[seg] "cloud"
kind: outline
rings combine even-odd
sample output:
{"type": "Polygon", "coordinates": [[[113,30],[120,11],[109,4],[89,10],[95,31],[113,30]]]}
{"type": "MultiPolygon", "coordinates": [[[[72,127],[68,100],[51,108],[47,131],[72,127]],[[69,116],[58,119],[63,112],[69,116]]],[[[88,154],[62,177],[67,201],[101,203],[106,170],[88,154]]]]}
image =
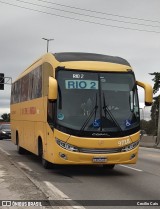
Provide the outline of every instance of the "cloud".
{"type": "MultiPolygon", "coordinates": [[[[149,83],[153,85],[152,76],[148,73],[155,72],[159,72],[160,60],[159,62],[160,46],[160,38],[159,34],[134,31],[96,25],[67,19],[43,14],[5,5],[0,3],[0,12],[1,16],[0,21],[1,33],[0,46],[0,55],[1,59],[0,66],[1,72],[4,72],[6,76],[11,76],[15,80],[19,74],[43,54],[46,52],[46,42],[41,38],[43,37],[56,39],[50,43],[49,50],[53,52],[74,51],[100,53],[122,57],[128,60],[132,66],[137,80],[141,80],[149,83]]],[[[160,5],[160,0],[151,1],[141,0],[142,1],[123,0],[119,1],[101,0],[100,2],[93,0],[84,0],[78,1],[68,0],[66,4],[66,0],[61,0],[60,3],[91,10],[101,11],[101,12],[145,19],[157,20],[160,19],[160,15],[159,11],[160,5]]],[[[0,108],[9,108],[9,104],[10,94],[9,90],[5,89],[4,93],[0,92],[0,108]]],[[[108,18],[118,19],[147,24],[143,21],[139,21],[123,18],[118,18],[111,16],[106,16],[94,13],[85,12],[85,14],[90,14],[108,18]]],[[[139,90],[140,103],[144,102],[144,90],[139,90]]],[[[100,20],[102,23],[122,26],[122,24],[109,21],[100,20]]],[[[128,28],[134,25],[126,25],[128,28]]],[[[88,20],[90,19],[85,17],[84,20],[88,20]]],[[[147,27],[139,27],[143,29],[147,27]]],[[[95,18],[94,21],[98,21],[95,18]]]]}

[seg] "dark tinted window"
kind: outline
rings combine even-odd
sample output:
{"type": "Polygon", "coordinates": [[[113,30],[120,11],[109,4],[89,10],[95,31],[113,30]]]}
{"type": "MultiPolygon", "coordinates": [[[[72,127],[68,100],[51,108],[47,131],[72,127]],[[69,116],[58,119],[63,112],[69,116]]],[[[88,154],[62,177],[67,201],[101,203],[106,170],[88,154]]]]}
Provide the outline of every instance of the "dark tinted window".
{"type": "Polygon", "coordinates": [[[57,53],[53,54],[55,57],[59,62],[76,61],[92,61],[107,62],[121,64],[129,66],[131,65],[124,59],[120,57],[111,56],[107,55],[98,54],[90,53],[86,53],[70,52],[65,52],[61,53],[57,53]]]}
{"type": "Polygon", "coordinates": [[[22,78],[21,81],[21,102],[26,101],[28,100],[28,96],[29,82],[29,74],[28,74],[22,78]]]}
{"type": "Polygon", "coordinates": [[[38,98],[42,96],[42,69],[43,68],[39,67],[37,68],[33,71],[30,74],[30,87],[29,85],[30,97],[31,99],[38,98]]]}
{"type": "Polygon", "coordinates": [[[14,83],[12,84],[11,97],[11,104],[27,101],[33,99],[38,98],[42,96],[42,65],[20,79],[14,83]]]}
{"type": "Polygon", "coordinates": [[[16,81],[13,85],[12,83],[11,97],[11,103],[14,103],[12,104],[20,102],[20,88],[21,90],[20,80],[16,81]]]}

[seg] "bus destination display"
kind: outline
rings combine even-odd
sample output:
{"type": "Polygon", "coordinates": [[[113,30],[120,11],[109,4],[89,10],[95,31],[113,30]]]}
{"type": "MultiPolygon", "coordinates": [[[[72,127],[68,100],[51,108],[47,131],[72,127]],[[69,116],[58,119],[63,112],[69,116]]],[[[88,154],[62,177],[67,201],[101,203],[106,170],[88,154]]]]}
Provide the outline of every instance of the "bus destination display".
{"type": "Polygon", "coordinates": [[[92,80],[65,80],[65,88],[68,89],[98,89],[98,81],[92,80]]]}

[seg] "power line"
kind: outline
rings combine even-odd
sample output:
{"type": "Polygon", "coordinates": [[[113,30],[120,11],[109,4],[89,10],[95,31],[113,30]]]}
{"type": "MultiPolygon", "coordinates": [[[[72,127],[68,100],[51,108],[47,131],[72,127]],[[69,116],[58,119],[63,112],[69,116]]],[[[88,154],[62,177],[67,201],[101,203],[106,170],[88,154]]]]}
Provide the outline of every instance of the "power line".
{"type": "Polygon", "coordinates": [[[159,34],[160,32],[152,30],[134,29],[136,28],[134,28],[126,27],[113,25],[101,23],[92,21],[84,20],[77,18],[69,17],[64,15],[60,15],[47,12],[45,12],[41,10],[33,9],[26,7],[13,4],[6,2],[0,1],[0,3],[1,3],[12,6],[25,9],[28,10],[37,12],[45,14],[59,17],[67,19],[74,20],[81,22],[89,23],[103,26],[108,27],[118,28],[123,29],[135,31],[146,32],[155,33],[159,34]]]}
{"type": "MultiPolygon", "coordinates": [[[[64,12],[71,14],[81,15],[82,16],[94,18],[98,19],[111,21],[123,23],[129,23],[127,24],[137,25],[151,27],[160,28],[160,26],[150,25],[148,24],[138,23],[120,20],[110,19],[112,18],[99,17],[95,16],[82,13],[74,12],[61,9],[59,9],[55,8],[42,5],[41,5],[34,3],[28,2],[21,0],[14,0],[16,1],[31,5],[37,6],[45,8],[54,10],[64,12]]],[[[42,0],[38,0],[40,1],[42,0]]],[[[43,2],[45,2],[44,0],[43,2]]]]}
{"type": "Polygon", "coordinates": [[[87,9],[77,7],[71,6],[66,5],[53,2],[46,1],[42,0],[36,0],[38,1],[51,4],[60,6],[74,9],[85,11],[89,12],[94,13],[105,15],[113,16],[117,17],[130,19],[143,21],[156,23],[160,23],[160,21],[156,20],[146,19],[134,17],[132,17],[120,15],[109,13],[107,13],[99,11],[87,9]]]}

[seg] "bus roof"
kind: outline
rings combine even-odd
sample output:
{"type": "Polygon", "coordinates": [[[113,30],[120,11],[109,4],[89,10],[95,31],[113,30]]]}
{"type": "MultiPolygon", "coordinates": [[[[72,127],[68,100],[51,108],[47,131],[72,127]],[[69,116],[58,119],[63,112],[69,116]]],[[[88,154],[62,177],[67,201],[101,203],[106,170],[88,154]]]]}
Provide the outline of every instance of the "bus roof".
{"type": "Polygon", "coordinates": [[[57,61],[61,62],[78,61],[92,61],[103,62],[107,62],[119,64],[130,66],[129,62],[128,62],[124,59],[120,57],[118,57],[106,55],[91,53],[72,52],[63,52],[61,53],[57,53],[53,54],[57,61]]]}
{"type": "Polygon", "coordinates": [[[26,70],[22,72],[19,76],[14,82],[21,78],[34,69],[45,62],[49,62],[50,64],[55,63],[54,67],[64,67],[72,69],[84,69],[82,68],[89,69],[96,69],[98,68],[102,70],[106,70],[106,65],[107,63],[107,68],[112,71],[112,70],[117,71],[127,71],[132,69],[130,64],[124,59],[120,57],[105,55],[92,53],[72,52],[62,52],[58,53],[48,53],[44,55],[29,66],[26,70]],[[114,63],[115,64],[117,65],[115,69],[114,63]]]}

